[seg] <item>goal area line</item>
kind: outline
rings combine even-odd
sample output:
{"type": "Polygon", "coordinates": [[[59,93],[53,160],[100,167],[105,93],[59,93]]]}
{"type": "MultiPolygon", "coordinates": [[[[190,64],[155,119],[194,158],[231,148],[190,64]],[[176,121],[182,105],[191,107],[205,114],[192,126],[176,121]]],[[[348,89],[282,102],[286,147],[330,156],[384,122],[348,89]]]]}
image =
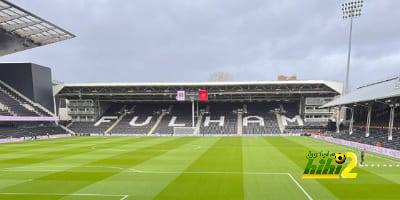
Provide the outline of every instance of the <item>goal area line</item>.
{"type": "Polygon", "coordinates": [[[19,193],[15,192],[15,193],[10,192],[6,192],[4,193],[0,193],[0,197],[2,195],[25,195],[44,196],[77,196],[86,197],[84,196],[91,197],[115,197],[119,199],[117,200],[124,200],[128,198],[129,196],[130,195],[125,195],[107,194],[97,194],[89,193],[91,194],[81,193],[73,193],[69,194],[59,193],[22,193],[24,192],[19,193]]]}

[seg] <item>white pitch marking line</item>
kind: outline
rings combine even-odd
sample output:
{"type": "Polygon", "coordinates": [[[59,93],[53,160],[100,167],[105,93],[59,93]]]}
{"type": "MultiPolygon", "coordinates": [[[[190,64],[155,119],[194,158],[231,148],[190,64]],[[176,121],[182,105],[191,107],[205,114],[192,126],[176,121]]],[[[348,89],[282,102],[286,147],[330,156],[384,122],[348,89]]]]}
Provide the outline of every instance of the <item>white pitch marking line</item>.
{"type": "Polygon", "coordinates": [[[125,200],[130,195],[122,195],[104,194],[82,194],[74,193],[70,194],[54,193],[0,193],[0,195],[30,195],[47,196],[93,196],[110,197],[121,197],[120,200],[125,200]]]}
{"type": "Polygon", "coordinates": [[[128,170],[132,170],[131,172],[141,173],[158,174],[234,174],[253,175],[288,175],[290,178],[299,188],[305,195],[309,200],[312,200],[312,198],[307,192],[299,183],[290,173],[281,173],[261,172],[221,172],[215,171],[205,172],[197,171],[199,172],[193,171],[194,172],[189,172],[165,171],[143,171],[132,168],[128,170]]]}
{"type": "MultiPolygon", "coordinates": [[[[221,172],[215,171],[207,172],[195,171],[191,172],[165,171],[143,171],[132,168],[127,170],[129,172],[139,173],[158,174],[234,174],[255,175],[288,175],[290,178],[299,188],[305,195],[309,200],[312,200],[312,198],[307,192],[300,184],[290,173],[268,172],[221,172]]],[[[119,200],[124,200],[130,195],[121,195],[99,194],[69,194],[49,193],[0,193],[1,196],[1,194],[18,195],[41,195],[52,196],[50,195],[59,196],[98,196],[123,197],[119,200]]]]}
{"type": "Polygon", "coordinates": [[[312,198],[300,184],[290,173],[287,173],[287,174],[298,187],[299,187],[309,200],[312,200],[312,198]]]}
{"type": "MultiPolygon", "coordinates": [[[[50,165],[48,166],[37,166],[41,168],[41,169],[35,170],[31,170],[33,169],[32,166],[23,166],[11,168],[6,168],[0,169],[0,171],[27,171],[44,172],[58,172],[63,169],[58,170],[53,168],[61,167],[60,166],[54,165],[50,165]],[[43,169],[44,168],[52,168],[50,169],[43,169]],[[24,169],[30,169],[28,170],[22,170],[24,169]]],[[[82,168],[96,168],[111,169],[124,170],[124,168],[112,166],[79,166],[82,168]]]]}
{"type": "Polygon", "coordinates": [[[129,172],[142,173],[145,171],[135,169],[133,168],[126,170],[129,172]]]}
{"type": "Polygon", "coordinates": [[[157,174],[235,174],[254,175],[275,175],[273,174],[280,175],[287,175],[287,173],[279,173],[261,172],[231,172],[213,171],[206,172],[198,171],[191,171],[193,172],[187,171],[143,171],[132,168],[127,170],[129,172],[138,173],[157,174]]]}
{"type": "Polygon", "coordinates": [[[122,170],[125,168],[110,166],[81,166],[79,167],[88,168],[105,168],[108,169],[106,168],[111,169],[115,169],[122,170]]]}

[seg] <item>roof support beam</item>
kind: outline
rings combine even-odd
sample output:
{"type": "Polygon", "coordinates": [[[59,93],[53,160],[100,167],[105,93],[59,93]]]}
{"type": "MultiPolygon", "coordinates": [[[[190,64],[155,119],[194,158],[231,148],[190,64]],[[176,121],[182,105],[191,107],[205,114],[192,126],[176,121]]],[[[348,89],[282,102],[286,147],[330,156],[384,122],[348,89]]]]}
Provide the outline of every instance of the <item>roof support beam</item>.
{"type": "Polygon", "coordinates": [[[59,40],[63,40],[71,38],[73,36],[67,35],[62,35],[54,37],[53,37],[39,42],[42,44],[49,44],[55,42],[59,40]]]}
{"type": "Polygon", "coordinates": [[[372,105],[371,103],[368,107],[367,122],[366,133],[365,137],[369,137],[370,133],[369,129],[370,130],[371,115],[372,111],[372,105]]]}
{"type": "Polygon", "coordinates": [[[351,116],[349,128],[349,134],[352,135],[353,131],[354,117],[354,108],[356,107],[352,107],[351,109],[350,107],[351,116]]]}
{"type": "Polygon", "coordinates": [[[31,37],[33,41],[34,40],[37,43],[42,43],[40,44],[47,42],[45,41],[49,41],[53,39],[61,38],[61,36],[60,35],[52,34],[51,35],[47,35],[39,36],[40,35],[36,36],[33,36],[31,37]]]}
{"type": "Polygon", "coordinates": [[[28,15],[26,14],[18,14],[20,15],[15,15],[1,16],[0,19],[0,23],[6,22],[9,21],[20,18],[28,15]]]}
{"type": "Polygon", "coordinates": [[[24,31],[20,31],[22,32],[18,34],[22,37],[27,37],[40,33],[45,32],[51,30],[50,28],[46,28],[42,29],[38,28],[36,30],[24,31]]]}
{"type": "Polygon", "coordinates": [[[12,3],[7,0],[0,0],[0,31],[4,34],[10,36],[9,40],[12,41],[7,46],[0,51],[0,56],[1,56],[28,49],[57,42],[75,37],[74,35],[52,23],[47,21],[36,15],[12,3]],[[48,36],[44,38],[36,39],[41,41],[36,41],[31,37],[36,36],[48,36]],[[52,36],[57,34],[59,37],[52,36]]]}
{"type": "Polygon", "coordinates": [[[0,6],[0,11],[5,10],[11,8],[11,6],[0,6]]]}
{"type": "Polygon", "coordinates": [[[35,25],[41,23],[40,21],[33,21],[31,22],[21,23],[10,25],[6,24],[8,25],[6,28],[6,30],[10,32],[18,30],[26,27],[35,25]]]}
{"type": "Polygon", "coordinates": [[[339,105],[337,113],[336,126],[336,131],[339,135],[340,131],[340,123],[341,113],[342,107],[340,106],[339,105]]]}
{"type": "Polygon", "coordinates": [[[393,137],[392,138],[393,126],[395,115],[395,113],[396,105],[392,105],[394,104],[390,105],[390,117],[389,121],[388,134],[388,140],[391,141],[393,137]]]}

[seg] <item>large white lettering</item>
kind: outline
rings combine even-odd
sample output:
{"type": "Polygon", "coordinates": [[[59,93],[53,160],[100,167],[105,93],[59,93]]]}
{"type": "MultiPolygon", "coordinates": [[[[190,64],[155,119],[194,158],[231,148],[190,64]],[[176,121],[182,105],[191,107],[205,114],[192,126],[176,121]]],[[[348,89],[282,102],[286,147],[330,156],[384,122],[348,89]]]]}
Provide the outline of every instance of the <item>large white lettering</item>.
{"type": "Polygon", "coordinates": [[[210,123],[219,123],[219,126],[224,126],[225,116],[220,116],[220,119],[218,120],[212,120],[211,121],[210,116],[206,116],[206,118],[204,122],[204,126],[207,127],[208,127],[210,123]]]}
{"type": "Polygon", "coordinates": [[[305,125],[304,124],[304,123],[300,116],[298,115],[297,115],[293,118],[291,118],[291,119],[283,115],[281,115],[282,123],[285,126],[289,125],[288,124],[288,122],[295,123],[297,120],[297,124],[301,126],[305,125]]]}
{"type": "Polygon", "coordinates": [[[104,116],[100,118],[94,125],[94,126],[98,126],[102,123],[108,123],[112,121],[110,120],[114,120],[118,118],[117,116],[104,116]]]}
{"type": "Polygon", "coordinates": [[[152,118],[152,116],[148,116],[144,122],[140,123],[136,123],[136,122],[139,117],[137,116],[135,116],[129,123],[129,125],[134,126],[144,126],[149,124],[152,118]]]}
{"type": "Polygon", "coordinates": [[[168,125],[170,127],[183,127],[186,125],[184,124],[175,124],[177,117],[175,116],[173,116],[170,121],[168,125]]]}
{"type": "Polygon", "coordinates": [[[257,123],[261,126],[264,126],[264,118],[263,118],[259,116],[248,116],[244,118],[243,121],[243,126],[248,126],[249,123],[257,123]]]}

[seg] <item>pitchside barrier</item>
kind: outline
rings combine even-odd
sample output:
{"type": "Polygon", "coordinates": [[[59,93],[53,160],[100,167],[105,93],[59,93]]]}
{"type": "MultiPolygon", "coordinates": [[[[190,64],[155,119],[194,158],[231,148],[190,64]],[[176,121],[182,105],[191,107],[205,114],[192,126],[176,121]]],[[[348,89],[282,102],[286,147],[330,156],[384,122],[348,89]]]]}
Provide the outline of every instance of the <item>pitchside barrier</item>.
{"type": "Polygon", "coordinates": [[[398,158],[400,159],[400,151],[386,148],[382,147],[378,147],[370,145],[354,142],[340,139],[336,138],[314,135],[313,138],[329,142],[343,145],[351,147],[360,149],[364,149],[368,151],[373,152],[384,155],[393,157],[398,158]]]}
{"type": "MultiPolygon", "coordinates": [[[[241,135],[235,134],[197,134],[189,133],[189,135],[186,131],[182,130],[178,130],[182,132],[176,134],[174,133],[173,135],[169,134],[158,134],[156,133],[151,135],[143,134],[128,134],[118,133],[100,134],[96,133],[86,134],[78,134],[74,136],[123,136],[136,137],[140,136],[159,137],[182,136],[195,136],[216,137],[226,136],[233,137],[246,137],[251,136],[249,137],[271,136],[282,136],[286,137],[295,136],[302,136],[299,134],[245,134],[241,135]]],[[[0,143],[22,142],[25,141],[31,140],[35,140],[35,138],[33,137],[28,137],[12,138],[8,138],[0,139],[0,143]]],[[[57,134],[59,135],[40,136],[36,136],[36,140],[50,139],[59,138],[70,137],[74,135],[70,134],[57,134]]]]}
{"type": "Polygon", "coordinates": [[[185,133],[173,135],[169,134],[159,134],[155,133],[151,135],[143,134],[130,134],[118,133],[100,134],[96,133],[87,134],[90,136],[124,136],[135,137],[139,136],[160,137],[181,136],[196,136],[215,137],[227,136],[234,137],[245,137],[250,136],[254,137],[265,136],[281,136],[285,137],[296,136],[300,136],[302,135],[297,133],[295,134],[245,134],[241,135],[235,134],[190,134],[185,133]]]}
{"type": "Polygon", "coordinates": [[[199,128],[193,127],[174,127],[173,130],[173,135],[194,135],[198,129],[199,128]]]}
{"type": "Polygon", "coordinates": [[[4,143],[19,142],[31,140],[39,140],[48,139],[61,138],[73,136],[70,134],[56,134],[58,135],[41,136],[36,136],[36,138],[32,137],[28,137],[12,138],[8,138],[0,139],[0,143],[4,143]]]}

